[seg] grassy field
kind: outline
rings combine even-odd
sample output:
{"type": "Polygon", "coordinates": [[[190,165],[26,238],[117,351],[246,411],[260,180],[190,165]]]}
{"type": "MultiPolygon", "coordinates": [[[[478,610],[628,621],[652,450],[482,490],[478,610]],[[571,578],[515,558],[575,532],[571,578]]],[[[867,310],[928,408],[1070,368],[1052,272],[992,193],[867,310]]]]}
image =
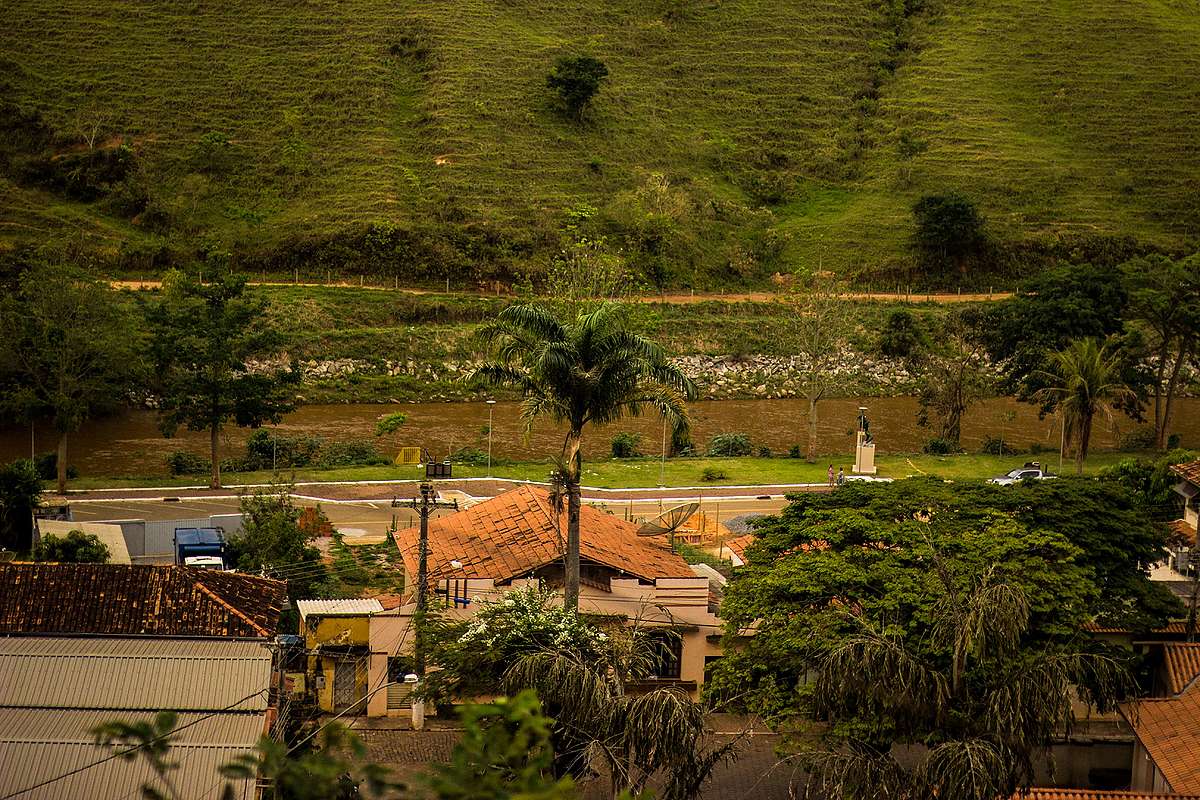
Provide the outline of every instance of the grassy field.
{"type": "Polygon", "coordinates": [[[925,194],[959,189],[978,201],[993,238],[1005,246],[1090,257],[1085,239],[1128,236],[1143,244],[1181,249],[1200,232],[1195,176],[1200,172],[1194,132],[1200,124],[1200,18],[1191,0],[962,0],[927,0],[911,19],[891,19],[875,0],[770,3],[763,0],[616,0],[610,3],[352,0],[338,4],[245,2],[238,4],[11,0],[0,46],[0,99],[43,112],[64,153],[93,133],[100,144],[133,143],[150,205],[129,219],[104,200],[84,204],[42,187],[0,176],[0,241],[81,242],[118,254],[130,269],[154,269],[154,253],[188,254],[209,246],[228,248],[253,263],[315,276],[346,268],[392,274],[409,283],[432,283],[449,274],[460,288],[486,276],[536,270],[558,251],[567,210],[595,209],[589,227],[636,260],[647,253],[647,238],[661,237],[666,281],[677,286],[760,285],[798,265],[821,265],[883,283],[906,272],[913,200],[925,194]],[[612,73],[587,120],[575,124],[554,111],[543,81],[556,56],[585,52],[604,59],[612,73]],[[359,234],[368,225],[398,226],[405,234],[376,247],[359,234]],[[200,142],[212,132],[230,141],[211,159],[200,142]]]}
{"type": "MultiPolygon", "coordinates": [[[[662,473],[664,486],[675,487],[824,483],[828,464],[824,462],[810,464],[800,459],[739,458],[669,458],[662,473]],[[725,478],[705,480],[705,470],[724,472],[725,478]]],[[[974,454],[945,456],[913,455],[884,455],[877,458],[878,475],[896,479],[929,474],[949,480],[981,480],[999,475],[1023,464],[1030,456],[993,456],[974,454]]],[[[226,485],[273,483],[277,482],[417,480],[424,474],[415,467],[385,466],[296,471],[277,475],[269,471],[223,474],[226,485]]],[[[583,485],[600,488],[653,487],[659,485],[661,464],[657,459],[636,459],[585,462],[583,485]]],[[[204,478],[195,476],[171,478],[156,476],[140,478],[115,478],[89,477],[70,481],[70,489],[203,486],[204,478]]],[[[546,481],[551,467],[550,462],[528,462],[493,466],[491,476],[524,481],[546,481]]],[[[1100,452],[1090,455],[1085,471],[1090,475],[1123,459],[1135,457],[1137,453],[1100,452]]],[[[487,477],[487,468],[455,464],[454,475],[460,478],[487,477]]],[[[1056,466],[1057,455],[1045,454],[1039,457],[1052,469],[1056,466]]],[[[1071,461],[1064,464],[1063,474],[1074,474],[1071,461]]],[[[849,471],[850,464],[836,463],[849,471]]]]}

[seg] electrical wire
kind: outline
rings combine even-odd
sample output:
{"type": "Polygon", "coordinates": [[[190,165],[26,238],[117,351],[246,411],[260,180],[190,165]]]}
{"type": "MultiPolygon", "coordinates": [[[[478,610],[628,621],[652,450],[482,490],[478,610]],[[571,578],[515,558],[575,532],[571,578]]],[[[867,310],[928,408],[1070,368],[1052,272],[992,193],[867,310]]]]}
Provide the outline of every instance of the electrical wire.
{"type": "Polygon", "coordinates": [[[116,751],[106,757],[45,780],[36,784],[1,797],[0,800],[8,800],[19,796],[88,770],[117,758],[126,757],[130,754],[219,714],[228,712],[245,702],[259,695],[269,693],[269,689],[263,689],[246,696],[219,710],[207,713],[197,719],[128,749],[116,751]]]}

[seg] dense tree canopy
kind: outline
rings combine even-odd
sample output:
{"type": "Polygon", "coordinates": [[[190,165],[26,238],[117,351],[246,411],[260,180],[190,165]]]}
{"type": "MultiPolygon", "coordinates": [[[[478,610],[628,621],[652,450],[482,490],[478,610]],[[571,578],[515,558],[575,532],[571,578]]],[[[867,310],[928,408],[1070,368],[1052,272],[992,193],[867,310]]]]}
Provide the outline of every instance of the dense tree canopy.
{"type": "Polygon", "coordinates": [[[220,487],[219,433],[228,422],[251,427],[278,421],[295,406],[293,388],[300,378],[296,369],[273,372],[250,369],[250,360],[272,356],[279,343],[278,335],[267,326],[264,317],[266,300],[246,293],[246,278],[218,272],[207,284],[178,273],[165,281],[162,302],[147,311],[153,331],[152,355],[156,372],[156,388],[160,397],[161,425],[164,435],[172,436],[179,427],[209,432],[212,463],[211,486],[220,487]]]}
{"type": "Polygon", "coordinates": [[[1166,531],[1140,514],[1140,504],[1121,487],[1108,483],[1064,478],[1008,487],[944,483],[934,479],[912,479],[891,484],[850,484],[828,495],[800,495],[779,515],[761,523],[747,563],[727,588],[722,613],[732,630],[759,621],[757,634],[724,663],[715,686],[750,693],[753,707],[781,718],[801,712],[808,700],[801,678],[848,632],[845,611],[850,602],[861,616],[899,633],[917,633],[929,626],[934,608],[947,594],[933,572],[934,555],[955,564],[955,582],[963,592],[987,570],[1024,592],[1031,613],[1027,641],[1075,643],[1082,626],[1093,619],[1142,631],[1160,625],[1182,609],[1169,592],[1148,580],[1147,565],[1159,559],[1166,531]]]}
{"type": "Polygon", "coordinates": [[[94,534],[87,534],[80,530],[72,530],[65,536],[45,535],[36,543],[33,555],[35,561],[63,563],[107,563],[110,557],[109,548],[94,534]]]}
{"type": "MultiPolygon", "coordinates": [[[[1018,391],[1028,376],[1044,366],[1046,353],[1065,347],[1072,339],[1092,337],[1101,339],[1124,332],[1123,315],[1129,300],[1118,267],[1082,264],[1061,266],[1044,272],[1023,284],[1015,296],[988,309],[985,322],[980,327],[993,360],[1007,360],[1006,383],[1009,391],[1018,391]]],[[[1026,395],[1036,390],[1037,386],[1028,388],[1026,395]]]]}
{"type": "Polygon", "coordinates": [[[68,440],[92,415],[120,407],[137,381],[140,351],[132,314],[108,284],[69,266],[38,264],[23,273],[15,290],[0,300],[0,408],[28,420],[49,419],[58,435],[57,482],[60,493],[66,489],[68,440]]]}
{"type": "Polygon", "coordinates": [[[739,698],[783,728],[804,735],[819,732],[825,746],[803,756],[809,768],[839,791],[867,779],[887,797],[956,796],[1002,796],[1031,779],[1031,759],[1057,726],[1070,723],[1071,686],[1078,686],[1098,704],[1110,702],[1128,687],[1125,658],[1090,640],[1080,629],[1092,619],[1144,631],[1183,611],[1170,594],[1148,580],[1147,565],[1159,558],[1165,531],[1142,515],[1139,501],[1115,483],[1064,479],[1004,487],[947,483],[927,477],[886,484],[849,484],[828,495],[799,495],[781,514],[761,522],[747,560],[727,588],[721,613],[730,625],[725,658],[717,668],[708,691],[739,698]],[[961,793],[947,776],[968,762],[985,764],[984,795],[961,793]],[[902,767],[892,759],[893,744],[928,747],[917,768],[902,767]]]}

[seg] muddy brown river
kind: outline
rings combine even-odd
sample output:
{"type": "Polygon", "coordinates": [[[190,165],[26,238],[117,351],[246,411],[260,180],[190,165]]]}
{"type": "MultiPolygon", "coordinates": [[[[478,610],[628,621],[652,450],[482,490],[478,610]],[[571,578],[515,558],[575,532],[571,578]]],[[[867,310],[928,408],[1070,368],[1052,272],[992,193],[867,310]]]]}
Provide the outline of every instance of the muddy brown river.
{"type": "MultiPolygon", "coordinates": [[[[381,442],[382,450],[394,454],[396,445],[420,445],[439,457],[465,446],[487,449],[488,406],[482,402],[384,405],[317,405],[301,407],[277,427],[281,433],[304,433],[332,439],[371,438],[378,417],[399,410],[409,417],[397,437],[381,442]]],[[[182,431],[175,439],[164,439],[159,433],[153,411],[131,411],[116,417],[93,421],[72,439],[70,461],[83,475],[146,476],[166,474],[165,456],[178,448],[206,454],[207,434],[182,431]]],[[[702,401],[692,404],[693,438],[700,446],[717,433],[740,432],[748,434],[756,447],[765,446],[778,453],[806,440],[806,403],[803,399],[702,401]]],[[[820,406],[820,450],[824,453],[851,453],[858,405],[866,405],[879,453],[916,452],[934,432],[916,425],[917,400],[910,397],[825,400],[820,406]]],[[[1059,430],[1055,418],[1039,419],[1035,408],[1004,397],[978,403],[968,412],[963,428],[963,446],[976,451],[985,436],[1002,436],[1023,448],[1037,441],[1049,449],[1057,449],[1059,430]]],[[[493,407],[493,451],[495,458],[520,459],[543,458],[559,450],[562,434],[550,423],[539,423],[527,440],[523,434],[518,403],[500,402],[493,407]]],[[[588,431],[584,448],[594,457],[607,457],[611,437],[620,430],[641,433],[643,451],[650,455],[660,451],[662,428],[658,417],[640,417],[588,431]]],[[[1186,399],[1179,403],[1174,429],[1182,435],[1183,446],[1200,447],[1200,399],[1186,399]]],[[[30,453],[30,428],[0,428],[0,460],[24,457],[30,453]]],[[[1138,426],[1123,417],[1116,436],[1104,427],[1096,431],[1093,449],[1109,449],[1138,426]]],[[[238,454],[249,431],[230,427],[225,434],[226,455],[238,454]]],[[[54,449],[53,434],[47,427],[34,430],[34,443],[39,453],[54,449]]]]}

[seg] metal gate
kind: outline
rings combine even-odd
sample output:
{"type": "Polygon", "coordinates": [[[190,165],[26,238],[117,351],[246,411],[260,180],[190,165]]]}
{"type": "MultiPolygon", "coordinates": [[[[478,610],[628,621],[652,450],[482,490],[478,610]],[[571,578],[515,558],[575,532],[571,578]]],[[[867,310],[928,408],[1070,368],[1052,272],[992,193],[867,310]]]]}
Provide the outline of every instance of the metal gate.
{"type": "Polygon", "coordinates": [[[333,699],[334,711],[344,710],[353,704],[356,699],[356,684],[357,662],[350,660],[337,662],[334,674],[333,699]]]}

